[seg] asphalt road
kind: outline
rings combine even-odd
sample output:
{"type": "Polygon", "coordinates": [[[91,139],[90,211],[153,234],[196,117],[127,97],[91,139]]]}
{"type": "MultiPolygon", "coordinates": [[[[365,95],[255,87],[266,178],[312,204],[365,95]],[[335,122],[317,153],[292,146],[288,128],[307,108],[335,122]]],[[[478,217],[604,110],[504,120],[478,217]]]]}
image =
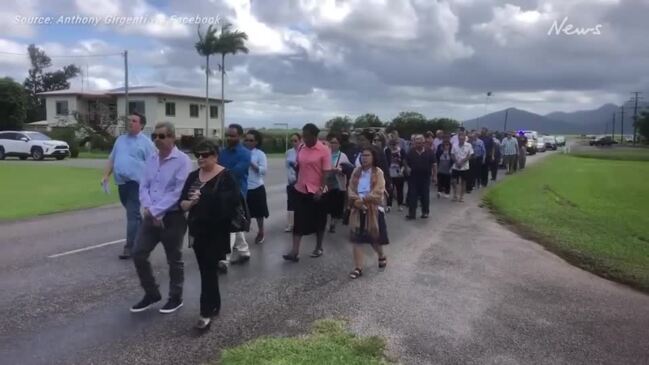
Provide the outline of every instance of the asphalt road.
{"type": "MultiPolygon", "coordinates": [[[[405,222],[402,212],[390,212],[388,221],[391,243],[386,250],[389,260],[387,271],[379,273],[374,258],[368,259],[364,277],[352,282],[346,276],[352,267],[351,252],[344,229],[325,238],[325,256],[314,260],[308,257],[315,238],[307,237],[303,242],[303,256],[298,264],[283,262],[281,256],[290,245],[290,236],[282,231],[285,223],[284,171],[280,161],[272,162],[268,180],[271,217],[267,226],[267,241],[261,246],[252,247],[252,259],[247,265],[234,267],[220,281],[223,300],[222,314],[208,333],[199,336],[191,328],[198,314],[199,278],[192,250],[185,249],[185,306],[172,315],[163,315],[154,310],[132,315],[127,309],[142,296],[132,263],[116,259],[123,239],[124,212],[119,206],[49,216],[27,221],[0,224],[0,364],[199,364],[217,357],[221,349],[261,336],[278,336],[304,333],[316,318],[345,317],[357,333],[383,335],[388,339],[390,355],[407,364],[649,364],[649,297],[573,267],[532,242],[523,239],[503,228],[484,210],[478,207],[480,192],[472,193],[464,204],[433,199],[430,219],[405,222]],[[102,247],[56,256],[60,254],[106,243],[102,247]]],[[[164,295],[167,290],[167,271],[163,250],[158,247],[151,258],[164,295]]],[[[531,164],[548,153],[529,158],[531,164]]]]}

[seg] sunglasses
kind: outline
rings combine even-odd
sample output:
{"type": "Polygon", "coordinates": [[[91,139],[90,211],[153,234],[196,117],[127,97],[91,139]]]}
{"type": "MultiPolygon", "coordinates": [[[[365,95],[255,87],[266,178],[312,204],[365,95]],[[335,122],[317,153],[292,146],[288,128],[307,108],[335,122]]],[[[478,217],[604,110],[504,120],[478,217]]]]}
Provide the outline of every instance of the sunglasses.
{"type": "Polygon", "coordinates": [[[151,139],[154,140],[159,139],[164,140],[168,135],[161,133],[160,134],[152,133],[151,135],[151,139]]]}
{"type": "Polygon", "coordinates": [[[202,158],[204,159],[214,155],[214,152],[203,152],[199,153],[197,152],[193,154],[198,160],[198,158],[202,158]]]}

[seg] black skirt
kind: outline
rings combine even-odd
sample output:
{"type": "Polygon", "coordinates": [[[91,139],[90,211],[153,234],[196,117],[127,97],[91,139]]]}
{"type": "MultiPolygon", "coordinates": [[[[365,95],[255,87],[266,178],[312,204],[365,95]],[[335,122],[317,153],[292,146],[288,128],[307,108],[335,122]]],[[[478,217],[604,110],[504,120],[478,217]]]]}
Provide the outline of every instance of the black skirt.
{"type": "Polygon", "coordinates": [[[297,192],[294,186],[295,185],[287,185],[286,189],[287,197],[287,211],[293,211],[295,210],[296,200],[296,194],[297,192]]]}
{"type": "Polygon", "coordinates": [[[342,219],[345,204],[346,196],[346,191],[342,191],[337,189],[327,192],[325,197],[327,205],[327,211],[333,218],[338,219],[342,219]]]}
{"type": "Polygon", "coordinates": [[[251,218],[268,218],[269,214],[267,203],[266,193],[265,186],[263,185],[255,189],[248,190],[247,195],[247,202],[249,213],[251,218]]]}
{"type": "Polygon", "coordinates": [[[314,198],[315,194],[305,194],[295,190],[295,208],[293,233],[299,235],[308,235],[324,231],[326,226],[327,218],[326,202],[324,196],[317,200],[314,198]]]}
{"type": "MultiPolygon", "coordinates": [[[[368,232],[365,226],[365,213],[360,212],[360,227],[352,227],[350,235],[350,239],[353,243],[360,244],[370,244],[375,242],[371,237],[368,232]]],[[[381,245],[385,245],[389,244],[389,240],[387,232],[387,226],[385,218],[385,213],[379,210],[378,215],[378,221],[379,235],[377,243],[381,245]]]]}

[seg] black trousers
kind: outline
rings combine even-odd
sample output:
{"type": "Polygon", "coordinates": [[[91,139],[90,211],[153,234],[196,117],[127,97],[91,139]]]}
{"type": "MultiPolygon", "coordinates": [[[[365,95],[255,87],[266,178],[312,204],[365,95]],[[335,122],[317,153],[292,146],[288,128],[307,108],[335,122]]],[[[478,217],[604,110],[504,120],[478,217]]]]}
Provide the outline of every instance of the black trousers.
{"type": "Polygon", "coordinates": [[[485,187],[488,185],[489,177],[489,173],[491,166],[492,162],[490,158],[487,158],[484,163],[481,167],[480,172],[480,182],[483,187],[485,187]]]}
{"type": "Polygon", "coordinates": [[[478,157],[480,158],[475,158],[471,159],[470,168],[471,172],[471,176],[470,180],[473,187],[480,187],[482,184],[481,175],[483,163],[482,161],[482,157],[478,157]]]}
{"type": "Polygon", "coordinates": [[[430,206],[430,194],[431,176],[410,176],[408,180],[408,200],[409,216],[413,217],[416,216],[417,207],[418,203],[421,203],[422,209],[422,214],[429,214],[430,206]]]}
{"type": "Polygon", "coordinates": [[[182,246],[187,226],[185,217],[183,213],[179,211],[167,213],[163,218],[163,226],[157,227],[152,224],[151,218],[145,218],[140,227],[132,255],[140,282],[146,294],[154,296],[159,295],[159,289],[155,279],[149,259],[150,254],[160,241],[164,248],[169,268],[169,297],[182,298],[184,275],[184,264],[182,258],[182,246]]]}
{"type": "Polygon", "coordinates": [[[392,207],[392,201],[396,198],[398,207],[399,206],[403,205],[404,201],[404,191],[405,177],[392,177],[392,189],[389,190],[388,206],[392,207]],[[396,191],[396,197],[394,196],[396,191]]]}
{"type": "Polygon", "coordinates": [[[494,161],[493,160],[489,166],[489,167],[491,174],[491,179],[495,181],[497,177],[499,166],[499,161],[497,160],[494,161]]]}
{"type": "Polygon", "coordinates": [[[214,240],[199,240],[194,241],[193,247],[200,272],[201,280],[200,309],[200,314],[202,317],[209,318],[218,314],[221,307],[221,300],[218,279],[218,267],[220,251],[219,247],[225,244],[229,246],[230,237],[230,233],[226,232],[216,239],[224,242],[214,242],[214,240]]]}
{"type": "Polygon", "coordinates": [[[438,173],[437,176],[438,193],[450,194],[451,184],[451,174],[446,174],[438,173]]]}

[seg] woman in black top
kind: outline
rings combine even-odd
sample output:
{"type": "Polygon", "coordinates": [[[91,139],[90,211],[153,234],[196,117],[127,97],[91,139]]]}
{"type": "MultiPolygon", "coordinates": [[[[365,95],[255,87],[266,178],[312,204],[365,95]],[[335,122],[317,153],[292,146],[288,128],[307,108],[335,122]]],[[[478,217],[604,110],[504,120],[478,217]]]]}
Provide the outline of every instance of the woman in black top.
{"type": "Polygon", "coordinates": [[[183,211],[189,211],[188,218],[189,238],[190,246],[194,249],[201,277],[200,317],[195,327],[200,330],[207,329],[211,322],[211,318],[219,314],[221,303],[218,282],[218,267],[219,259],[230,252],[230,226],[233,218],[241,201],[239,185],[231,172],[218,164],[218,150],[215,145],[208,141],[204,141],[197,145],[194,153],[198,161],[199,169],[194,171],[189,174],[182,192],[180,205],[183,211]]]}

